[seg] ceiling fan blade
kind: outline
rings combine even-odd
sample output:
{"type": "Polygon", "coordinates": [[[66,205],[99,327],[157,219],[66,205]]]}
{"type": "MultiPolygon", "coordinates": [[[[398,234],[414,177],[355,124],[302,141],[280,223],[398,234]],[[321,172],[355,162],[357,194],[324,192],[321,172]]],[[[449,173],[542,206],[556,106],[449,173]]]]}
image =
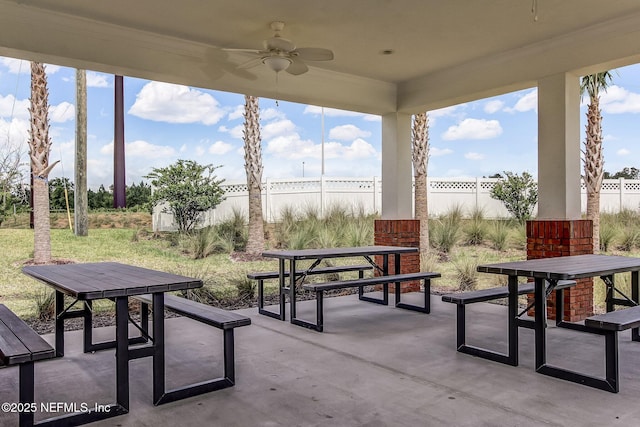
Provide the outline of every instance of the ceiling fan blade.
{"type": "Polygon", "coordinates": [[[295,75],[300,75],[305,73],[309,70],[306,64],[298,59],[296,58],[291,58],[292,62],[289,66],[285,71],[290,74],[295,75]]]}
{"type": "Polygon", "coordinates": [[[220,50],[228,52],[242,52],[259,54],[263,53],[263,51],[259,49],[241,48],[221,48],[220,50]]]}
{"type": "Polygon", "coordinates": [[[263,58],[261,57],[257,57],[240,64],[235,68],[240,69],[248,69],[256,66],[262,63],[263,58]]]}
{"type": "Polygon", "coordinates": [[[225,72],[247,80],[254,80],[258,77],[243,69],[238,69],[236,65],[228,59],[229,56],[227,52],[218,48],[210,47],[205,52],[203,70],[212,78],[216,79],[222,77],[225,72]]]}
{"type": "Polygon", "coordinates": [[[328,49],[320,48],[299,48],[293,53],[297,53],[297,56],[301,59],[313,61],[325,61],[334,59],[334,55],[332,51],[328,49]]]}

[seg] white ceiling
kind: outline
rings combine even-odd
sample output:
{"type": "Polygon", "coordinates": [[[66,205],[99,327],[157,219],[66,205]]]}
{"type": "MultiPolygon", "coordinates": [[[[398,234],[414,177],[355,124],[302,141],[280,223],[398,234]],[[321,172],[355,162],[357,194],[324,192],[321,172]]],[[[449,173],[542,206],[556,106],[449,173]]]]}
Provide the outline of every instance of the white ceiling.
{"type": "Polygon", "coordinates": [[[534,21],[531,0],[322,0],[313,2],[297,0],[120,0],[98,1],[76,0],[0,0],[0,55],[11,56],[75,67],[273,98],[380,114],[398,111],[413,112],[440,107],[535,85],[539,78],[562,72],[585,73],[640,62],[640,1],[633,0],[538,0],[538,21],[534,21]],[[281,72],[276,85],[275,74],[263,65],[241,73],[234,67],[249,58],[243,53],[227,53],[219,48],[262,48],[262,41],[272,35],[269,25],[275,19],[287,23],[282,35],[302,47],[322,47],[334,50],[335,60],[328,62],[309,63],[311,71],[298,77],[281,72]],[[388,49],[395,51],[391,56],[381,54],[388,49]]]}

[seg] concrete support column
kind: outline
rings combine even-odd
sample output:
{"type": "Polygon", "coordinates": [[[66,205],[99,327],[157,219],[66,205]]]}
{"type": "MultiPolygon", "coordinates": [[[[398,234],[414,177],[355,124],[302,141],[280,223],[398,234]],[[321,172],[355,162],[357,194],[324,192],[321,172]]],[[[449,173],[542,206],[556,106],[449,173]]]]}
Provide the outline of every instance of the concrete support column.
{"type": "MultiPolygon", "coordinates": [[[[581,219],[581,193],[580,180],[581,172],[580,163],[579,76],[568,74],[558,74],[540,80],[538,88],[538,186],[539,194],[537,219],[527,223],[527,258],[532,259],[587,254],[592,253],[592,221],[581,219]]],[[[593,308],[593,281],[589,278],[578,280],[578,286],[564,291],[564,319],[570,321],[579,321],[592,314],[593,308]]],[[[555,318],[555,300],[552,296],[549,302],[547,315],[551,318],[555,318]]]]}
{"type": "Polygon", "coordinates": [[[538,219],[581,219],[580,186],[580,123],[579,116],[580,110],[579,77],[571,74],[559,74],[540,80],[538,88],[538,186],[539,190],[538,219]]]}
{"type": "MultiPolygon", "coordinates": [[[[411,115],[407,114],[394,113],[382,116],[382,220],[375,220],[374,241],[375,245],[404,246],[419,247],[420,227],[420,222],[413,219],[413,197],[412,193],[413,179],[411,153],[411,115]]],[[[401,273],[420,272],[420,264],[419,253],[413,254],[402,254],[401,259],[401,273]]],[[[401,292],[419,291],[420,283],[401,284],[401,292]]],[[[395,266],[390,258],[389,272],[395,272],[395,266]]],[[[383,257],[377,257],[376,262],[381,265],[383,257]]],[[[395,287],[390,286],[391,293],[395,287]]]]}
{"type": "Polygon", "coordinates": [[[411,118],[409,114],[393,113],[382,116],[382,219],[413,219],[412,200],[412,177],[411,144],[411,118]]]}

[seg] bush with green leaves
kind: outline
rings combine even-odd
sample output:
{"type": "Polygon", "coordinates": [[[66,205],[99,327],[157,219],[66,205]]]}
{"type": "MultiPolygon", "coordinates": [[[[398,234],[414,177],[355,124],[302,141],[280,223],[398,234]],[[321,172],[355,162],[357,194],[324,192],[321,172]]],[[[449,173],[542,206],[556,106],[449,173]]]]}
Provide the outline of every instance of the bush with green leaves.
{"type": "Polygon", "coordinates": [[[531,215],[538,199],[538,192],[537,183],[529,172],[524,172],[520,175],[505,171],[506,178],[500,178],[491,190],[491,197],[502,202],[509,213],[517,220],[522,223],[531,218],[531,215]]]}
{"type": "Polygon", "coordinates": [[[198,225],[204,212],[214,208],[224,200],[224,191],[220,186],[224,180],[218,180],[213,172],[219,167],[211,165],[201,165],[191,160],[179,160],[175,163],[165,168],[155,168],[145,178],[151,179],[151,185],[155,188],[150,201],[153,206],[166,203],[167,207],[162,212],[172,213],[179,232],[184,233],[190,232],[198,225]]]}

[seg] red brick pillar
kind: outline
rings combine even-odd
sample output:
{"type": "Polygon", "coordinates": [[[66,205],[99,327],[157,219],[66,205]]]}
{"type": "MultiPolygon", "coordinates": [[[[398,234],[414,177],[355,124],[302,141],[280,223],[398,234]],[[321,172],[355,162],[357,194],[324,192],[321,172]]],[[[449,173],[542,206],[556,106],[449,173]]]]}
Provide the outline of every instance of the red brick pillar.
{"type": "MultiPolygon", "coordinates": [[[[593,229],[591,220],[533,220],[527,222],[527,259],[533,259],[588,254],[593,254],[593,229]]],[[[564,290],[564,319],[572,322],[581,320],[593,314],[593,278],[577,280],[578,286],[564,290]]],[[[548,317],[555,319],[555,294],[548,301],[548,317]]]]}
{"type": "MultiPolygon", "coordinates": [[[[412,219],[400,220],[375,220],[374,231],[374,244],[380,246],[392,246],[419,247],[420,239],[420,221],[412,219]]],[[[400,273],[420,272],[420,260],[419,253],[401,254],[401,269],[400,273]]],[[[420,281],[414,282],[406,282],[401,284],[401,293],[420,291],[420,281]]],[[[394,256],[389,256],[389,271],[391,275],[395,270],[394,256]]],[[[383,261],[382,256],[376,256],[376,263],[381,266],[383,261]]],[[[395,287],[390,285],[390,292],[394,292],[395,287]]]]}

